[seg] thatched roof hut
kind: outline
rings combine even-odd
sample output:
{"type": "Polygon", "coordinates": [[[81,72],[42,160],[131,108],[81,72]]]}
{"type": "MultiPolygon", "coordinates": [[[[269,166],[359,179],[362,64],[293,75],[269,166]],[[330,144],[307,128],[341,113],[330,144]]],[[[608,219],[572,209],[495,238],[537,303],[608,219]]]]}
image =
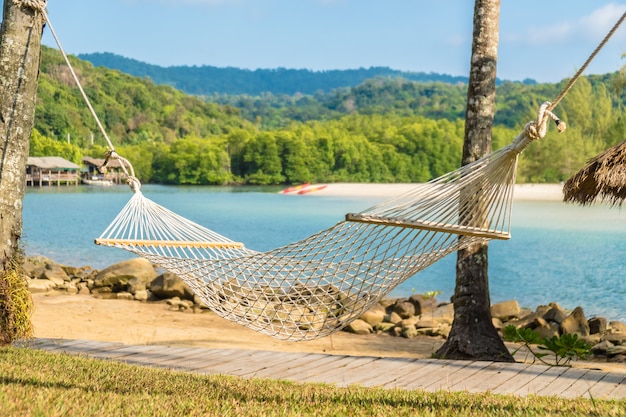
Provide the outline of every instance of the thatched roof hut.
{"type": "Polygon", "coordinates": [[[595,157],[582,169],[576,174],[566,181],[563,191],[564,193],[564,201],[569,202],[574,202],[583,205],[591,204],[596,199],[607,201],[612,204],[621,206],[626,198],[626,140],[610,148],[595,157]]]}

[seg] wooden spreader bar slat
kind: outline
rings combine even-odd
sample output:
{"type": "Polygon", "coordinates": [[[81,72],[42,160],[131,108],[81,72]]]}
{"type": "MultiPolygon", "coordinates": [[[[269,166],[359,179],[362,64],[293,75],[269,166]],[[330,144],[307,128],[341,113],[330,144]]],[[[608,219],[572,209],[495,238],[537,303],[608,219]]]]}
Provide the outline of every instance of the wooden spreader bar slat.
{"type": "Polygon", "coordinates": [[[483,237],[493,239],[507,240],[511,237],[509,233],[475,227],[441,223],[421,220],[408,220],[379,216],[368,214],[349,213],[345,215],[346,221],[365,223],[378,224],[388,226],[409,228],[420,229],[438,232],[444,232],[467,236],[483,237]]]}
{"type": "Polygon", "coordinates": [[[99,245],[109,246],[120,245],[146,247],[150,246],[173,247],[203,248],[230,249],[243,248],[244,244],[240,242],[192,241],[180,241],[158,240],[121,239],[104,239],[100,238],[95,240],[95,243],[99,245]]]}

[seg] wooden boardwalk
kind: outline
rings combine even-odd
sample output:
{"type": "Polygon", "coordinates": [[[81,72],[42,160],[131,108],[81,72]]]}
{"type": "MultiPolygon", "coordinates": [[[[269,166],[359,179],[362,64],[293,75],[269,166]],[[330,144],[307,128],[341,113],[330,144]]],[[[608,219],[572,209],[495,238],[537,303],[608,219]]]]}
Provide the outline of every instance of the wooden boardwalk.
{"type": "Polygon", "coordinates": [[[81,340],[35,339],[26,345],[31,348],[112,360],[133,364],[206,374],[222,374],[248,378],[260,378],[331,384],[342,387],[354,384],[367,387],[399,388],[408,390],[486,392],[524,396],[531,394],[567,398],[584,397],[598,399],[626,400],[626,373],[615,373],[596,370],[515,363],[448,361],[427,359],[387,358],[305,353],[293,353],[252,350],[216,349],[193,347],[175,347],[156,345],[128,345],[117,343],[81,340]]]}

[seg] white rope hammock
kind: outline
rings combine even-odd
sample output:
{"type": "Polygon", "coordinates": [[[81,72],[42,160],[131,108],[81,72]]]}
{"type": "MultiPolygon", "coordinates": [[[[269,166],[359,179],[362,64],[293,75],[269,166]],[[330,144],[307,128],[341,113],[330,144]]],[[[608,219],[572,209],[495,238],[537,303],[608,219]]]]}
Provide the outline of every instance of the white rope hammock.
{"type": "Polygon", "coordinates": [[[545,137],[549,118],[555,122],[560,132],[566,127],[551,111],[563,97],[599,50],[626,17],[625,13],[553,103],[546,102],[539,109],[537,120],[529,123],[511,144],[483,158],[424,184],[418,185],[411,191],[358,213],[350,213],[339,223],[306,239],[266,252],[257,252],[170,211],[145,197],[130,163],[116,154],[67,57],[45,12],[45,0],[21,0],[24,6],[33,8],[44,16],[86,103],[110,148],[106,161],[118,158],[134,195],[96,242],[101,245],[124,249],[146,258],[178,275],[208,307],[223,317],[265,334],[285,340],[308,340],[330,334],[346,326],[406,279],[450,253],[490,239],[508,239],[510,235],[510,219],[518,156],[532,141],[545,137]]]}
{"type": "Polygon", "coordinates": [[[518,156],[531,141],[545,136],[548,118],[555,120],[561,131],[565,126],[547,108],[551,103],[544,103],[540,110],[538,122],[530,122],[512,144],[477,161],[425,184],[417,185],[414,190],[360,212],[347,214],[345,220],[306,239],[266,252],[257,252],[186,219],[151,201],[142,194],[137,181],[133,179],[135,194],[95,243],[125,249],[150,260],[179,276],[207,306],[221,316],[265,334],[285,340],[308,340],[327,335],[344,327],[380,300],[403,281],[450,253],[473,244],[491,239],[509,239],[511,208],[518,156]]]}

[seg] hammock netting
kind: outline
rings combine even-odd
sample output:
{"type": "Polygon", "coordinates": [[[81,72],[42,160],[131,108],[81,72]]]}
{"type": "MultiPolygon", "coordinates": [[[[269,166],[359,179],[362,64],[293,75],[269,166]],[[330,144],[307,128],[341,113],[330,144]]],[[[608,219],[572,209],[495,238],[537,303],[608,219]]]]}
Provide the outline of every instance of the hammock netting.
{"type": "Polygon", "coordinates": [[[542,107],[538,124],[530,122],[512,144],[461,168],[424,184],[416,185],[413,190],[360,212],[347,214],[344,220],[303,240],[266,252],[258,252],[176,214],[145,197],[137,183],[130,185],[136,193],[95,243],[124,249],[143,257],[179,276],[207,306],[220,316],[267,335],[286,340],[308,340],[328,335],[347,326],[404,281],[443,257],[462,248],[491,239],[508,239],[510,235],[510,218],[518,155],[532,140],[544,136],[548,117],[557,118],[545,108],[549,102],[542,107]]]}

